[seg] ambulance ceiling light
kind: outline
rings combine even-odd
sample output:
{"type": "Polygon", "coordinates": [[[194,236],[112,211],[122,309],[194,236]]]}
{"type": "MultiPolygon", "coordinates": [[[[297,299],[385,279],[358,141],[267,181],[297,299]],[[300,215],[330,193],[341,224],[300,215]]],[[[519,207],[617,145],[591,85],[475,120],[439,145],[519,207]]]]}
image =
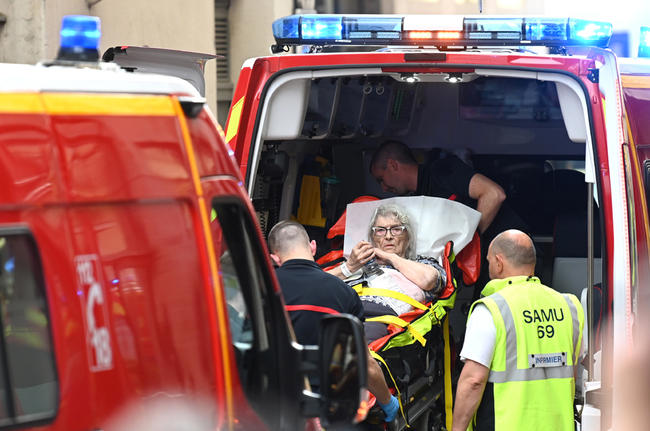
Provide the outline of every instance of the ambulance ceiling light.
{"type": "Polygon", "coordinates": [[[420,81],[420,80],[417,74],[412,72],[402,72],[400,75],[400,79],[405,82],[410,83],[414,83],[420,81]]]}
{"type": "Polygon", "coordinates": [[[97,61],[99,58],[99,46],[101,35],[101,27],[99,17],[72,15],[63,17],[60,33],[60,47],[57,59],[60,60],[85,61],[97,61]]]}
{"type": "Polygon", "coordinates": [[[380,46],[411,45],[444,47],[452,46],[578,46],[582,45],[604,47],[608,45],[612,32],[612,27],[610,23],[567,18],[532,18],[514,17],[411,15],[294,15],[278,19],[273,24],[273,34],[278,46],[305,45],[371,45],[380,46]]]}
{"type": "Polygon", "coordinates": [[[450,72],[446,78],[445,76],[445,81],[452,83],[457,83],[462,82],[463,78],[463,74],[459,72],[450,72]]]}
{"type": "Polygon", "coordinates": [[[650,27],[641,27],[641,32],[639,48],[638,55],[639,57],[643,57],[650,58],[650,27]]]}

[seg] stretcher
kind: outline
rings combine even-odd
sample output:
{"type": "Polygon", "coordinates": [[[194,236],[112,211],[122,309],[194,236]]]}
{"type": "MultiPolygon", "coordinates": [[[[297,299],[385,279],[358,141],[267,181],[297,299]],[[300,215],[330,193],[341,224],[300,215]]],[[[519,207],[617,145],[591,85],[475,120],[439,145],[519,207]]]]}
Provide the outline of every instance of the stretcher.
{"type": "MultiPolygon", "coordinates": [[[[360,296],[387,296],[402,300],[412,305],[413,311],[397,316],[383,316],[365,319],[387,324],[389,334],[368,344],[371,354],[379,363],[391,391],[400,401],[400,412],[392,423],[386,424],[383,411],[374,398],[370,397],[371,408],[368,416],[362,425],[366,430],[382,430],[387,428],[393,430],[413,429],[418,430],[434,430],[451,429],[452,411],[452,385],[457,376],[455,369],[457,354],[447,314],[453,307],[458,289],[475,283],[480,272],[480,238],[475,231],[472,240],[455,256],[452,241],[447,242],[439,259],[447,274],[447,282],[437,299],[426,304],[422,304],[403,294],[390,290],[372,288],[363,283],[352,286],[360,296]]],[[[335,250],[320,258],[317,262],[326,269],[342,260],[343,250],[335,250]]],[[[332,237],[344,234],[345,213],[341,224],[337,222],[330,231],[332,237]]]]}

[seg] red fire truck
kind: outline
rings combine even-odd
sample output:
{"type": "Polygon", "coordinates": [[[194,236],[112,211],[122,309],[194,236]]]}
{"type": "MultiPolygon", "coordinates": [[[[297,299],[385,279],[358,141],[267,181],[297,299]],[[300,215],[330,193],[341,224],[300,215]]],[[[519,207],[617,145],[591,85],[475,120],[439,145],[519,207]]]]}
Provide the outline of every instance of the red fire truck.
{"type": "Polygon", "coordinates": [[[198,89],[183,79],[130,72],[114,63],[98,62],[99,22],[90,17],[67,17],[61,32],[62,47],[58,60],[32,65],[1,64],[0,69],[0,322],[0,427],[54,430],[145,429],[242,430],[304,428],[305,417],[321,415],[326,420],[347,422],[364,413],[361,396],[346,398],[325,392],[319,397],[307,391],[304,375],[322,370],[327,384],[331,353],[345,347],[336,359],[354,370],[359,353],[363,355],[356,377],[349,382],[359,395],[365,384],[365,346],[359,321],[341,315],[323,320],[321,350],[296,345],[264,241],[232,152],[198,89]]]}
{"type": "MultiPolygon", "coordinates": [[[[583,430],[608,429],[619,413],[611,407],[625,389],[615,383],[613,373],[635,350],[635,337],[644,335],[637,323],[647,309],[645,287],[650,283],[650,268],[648,208],[650,184],[650,60],[619,58],[607,48],[612,29],[609,23],[559,17],[526,18],[486,16],[295,15],[275,21],[273,53],[300,51],[297,55],[274,55],[248,60],[242,67],[226,129],[226,140],[231,146],[265,232],[276,222],[294,217],[306,226],[319,242],[327,245],[327,229],[351,201],[361,195],[389,196],[376,184],[367,167],[374,150],[385,140],[396,139],[406,143],[423,163],[454,155],[503,187],[509,204],[529,226],[539,252],[537,271],[546,285],[581,296],[588,316],[588,371],[579,372],[577,397],[583,430]],[[322,187],[305,189],[304,174],[308,171],[321,178],[322,187]],[[311,199],[313,210],[307,217],[298,210],[311,199]],[[328,199],[331,184],[338,184],[338,199],[328,199]]],[[[450,318],[459,343],[472,293],[469,288],[460,291],[450,318]]]]}

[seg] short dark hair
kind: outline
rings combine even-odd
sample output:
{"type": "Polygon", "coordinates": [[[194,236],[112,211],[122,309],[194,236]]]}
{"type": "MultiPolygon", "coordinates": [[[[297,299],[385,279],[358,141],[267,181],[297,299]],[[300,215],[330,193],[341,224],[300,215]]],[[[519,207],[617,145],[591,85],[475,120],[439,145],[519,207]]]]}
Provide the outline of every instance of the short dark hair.
{"type": "Polygon", "coordinates": [[[371,158],[370,167],[371,172],[374,167],[384,170],[386,170],[388,158],[393,159],[402,164],[411,165],[417,165],[418,163],[410,148],[402,142],[397,140],[389,140],[382,143],[375,152],[371,158]]]}
{"type": "Polygon", "coordinates": [[[536,263],[536,251],[532,239],[527,235],[524,236],[528,239],[522,243],[513,235],[513,231],[504,231],[495,237],[491,244],[493,255],[499,254],[503,256],[506,261],[510,263],[513,267],[518,268],[537,264],[536,263]]]}
{"type": "Polygon", "coordinates": [[[279,255],[281,256],[298,247],[309,247],[309,237],[303,226],[298,222],[290,220],[286,220],[280,222],[273,227],[270,232],[267,240],[269,251],[273,254],[279,255]]]}

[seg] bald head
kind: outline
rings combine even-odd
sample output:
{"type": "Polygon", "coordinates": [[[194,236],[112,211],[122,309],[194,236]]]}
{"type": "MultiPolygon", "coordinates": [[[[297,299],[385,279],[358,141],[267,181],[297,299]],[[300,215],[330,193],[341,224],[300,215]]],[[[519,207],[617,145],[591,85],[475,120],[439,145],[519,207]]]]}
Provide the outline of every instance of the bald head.
{"type": "Polygon", "coordinates": [[[490,245],[488,252],[488,261],[490,265],[489,270],[491,279],[499,279],[522,275],[530,276],[534,274],[536,259],[536,254],[534,245],[530,237],[524,233],[518,230],[509,230],[503,232],[496,236],[490,245]]]}
{"type": "Polygon", "coordinates": [[[269,234],[268,241],[268,246],[273,259],[280,265],[288,260],[297,258],[313,260],[313,255],[315,251],[315,242],[309,240],[309,237],[303,226],[299,223],[290,220],[280,222],[273,227],[269,234]]]}

